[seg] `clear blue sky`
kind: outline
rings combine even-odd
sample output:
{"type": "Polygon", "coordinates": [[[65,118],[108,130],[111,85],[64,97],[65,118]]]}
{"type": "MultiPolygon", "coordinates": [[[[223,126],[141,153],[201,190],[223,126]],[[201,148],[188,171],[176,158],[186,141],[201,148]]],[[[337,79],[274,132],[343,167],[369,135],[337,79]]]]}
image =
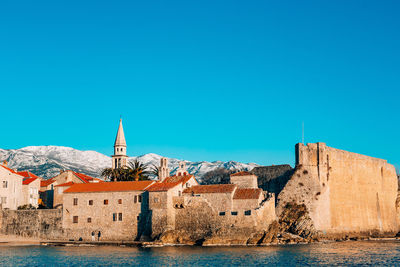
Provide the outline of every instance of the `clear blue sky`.
{"type": "Polygon", "coordinates": [[[130,156],[152,152],[167,156],[195,161],[232,160],[265,164],[294,163],[294,144],[301,141],[301,122],[305,122],[305,142],[325,142],[330,146],[386,159],[400,167],[399,115],[400,79],[400,1],[124,1],[4,1],[0,2],[0,100],[1,114],[0,147],[6,149],[35,145],[59,145],[111,154],[120,115],[122,115],[130,156]]]}

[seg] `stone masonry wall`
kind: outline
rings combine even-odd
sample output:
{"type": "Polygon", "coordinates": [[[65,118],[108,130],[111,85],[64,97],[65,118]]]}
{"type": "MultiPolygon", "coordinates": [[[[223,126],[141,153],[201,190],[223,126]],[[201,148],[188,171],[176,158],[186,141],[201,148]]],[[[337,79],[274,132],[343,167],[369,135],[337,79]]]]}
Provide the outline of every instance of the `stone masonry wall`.
{"type": "Polygon", "coordinates": [[[44,239],[61,239],[64,233],[62,227],[62,210],[56,209],[54,210],[6,210],[0,211],[1,226],[0,231],[2,234],[9,235],[15,235],[27,237],[32,237],[44,239]]]}
{"type": "Polygon", "coordinates": [[[310,217],[316,230],[326,234],[361,233],[378,233],[382,235],[396,233],[399,229],[399,222],[396,214],[397,182],[395,168],[384,160],[332,148],[328,147],[323,143],[305,145],[300,144],[296,145],[296,170],[278,198],[277,215],[282,213],[286,204],[292,202],[306,205],[310,217]]]}

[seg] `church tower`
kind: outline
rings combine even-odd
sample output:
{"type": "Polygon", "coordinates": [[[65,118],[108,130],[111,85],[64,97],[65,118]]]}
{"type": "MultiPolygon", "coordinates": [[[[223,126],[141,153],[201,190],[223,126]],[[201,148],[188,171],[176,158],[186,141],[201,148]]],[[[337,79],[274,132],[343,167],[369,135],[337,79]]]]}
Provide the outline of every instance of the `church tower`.
{"type": "Polygon", "coordinates": [[[122,119],[120,119],[119,127],[118,130],[114,145],[114,155],[112,155],[112,169],[121,168],[123,168],[127,166],[127,160],[128,156],[126,154],[126,144],[122,123],[122,119]]]}
{"type": "Polygon", "coordinates": [[[166,178],[170,176],[170,171],[168,167],[168,159],[166,157],[162,157],[160,161],[159,176],[159,180],[162,181],[166,178]]]}

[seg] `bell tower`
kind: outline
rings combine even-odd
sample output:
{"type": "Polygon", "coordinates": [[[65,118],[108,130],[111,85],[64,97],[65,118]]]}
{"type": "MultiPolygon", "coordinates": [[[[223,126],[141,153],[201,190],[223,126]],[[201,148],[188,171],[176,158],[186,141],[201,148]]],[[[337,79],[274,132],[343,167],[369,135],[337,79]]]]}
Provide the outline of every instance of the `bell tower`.
{"type": "Polygon", "coordinates": [[[118,130],[114,145],[114,155],[112,155],[112,169],[114,169],[123,168],[127,166],[127,160],[128,156],[126,154],[126,143],[123,129],[122,120],[121,118],[120,120],[118,130]]]}
{"type": "Polygon", "coordinates": [[[162,157],[160,161],[159,176],[159,180],[162,181],[170,175],[170,171],[168,167],[168,159],[166,157],[162,157]]]}

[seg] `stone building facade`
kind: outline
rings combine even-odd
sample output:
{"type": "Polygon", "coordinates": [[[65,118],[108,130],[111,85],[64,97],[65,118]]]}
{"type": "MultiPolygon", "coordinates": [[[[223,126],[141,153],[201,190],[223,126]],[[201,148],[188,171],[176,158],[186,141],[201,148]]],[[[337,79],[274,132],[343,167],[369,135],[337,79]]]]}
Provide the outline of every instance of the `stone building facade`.
{"type": "Polygon", "coordinates": [[[97,234],[100,230],[102,240],[136,240],[144,229],[142,225],[147,221],[148,201],[144,193],[147,188],[155,182],[151,181],[135,181],[133,182],[114,182],[79,184],[75,184],[64,191],[63,199],[63,220],[62,224],[67,238],[89,240],[93,231],[97,234]]]}
{"type": "Polygon", "coordinates": [[[17,172],[12,169],[7,167],[7,162],[5,160],[0,166],[0,202],[1,208],[6,209],[16,210],[18,207],[24,203],[24,197],[22,187],[23,176],[19,175],[17,172]]]}
{"type": "Polygon", "coordinates": [[[93,183],[104,182],[98,178],[94,178],[87,175],[69,170],[63,171],[61,170],[59,175],[55,176],[50,179],[42,181],[41,184],[40,190],[42,193],[42,195],[46,195],[46,199],[45,203],[48,208],[58,208],[62,206],[63,202],[63,192],[73,184],[89,183],[93,183]]]}

